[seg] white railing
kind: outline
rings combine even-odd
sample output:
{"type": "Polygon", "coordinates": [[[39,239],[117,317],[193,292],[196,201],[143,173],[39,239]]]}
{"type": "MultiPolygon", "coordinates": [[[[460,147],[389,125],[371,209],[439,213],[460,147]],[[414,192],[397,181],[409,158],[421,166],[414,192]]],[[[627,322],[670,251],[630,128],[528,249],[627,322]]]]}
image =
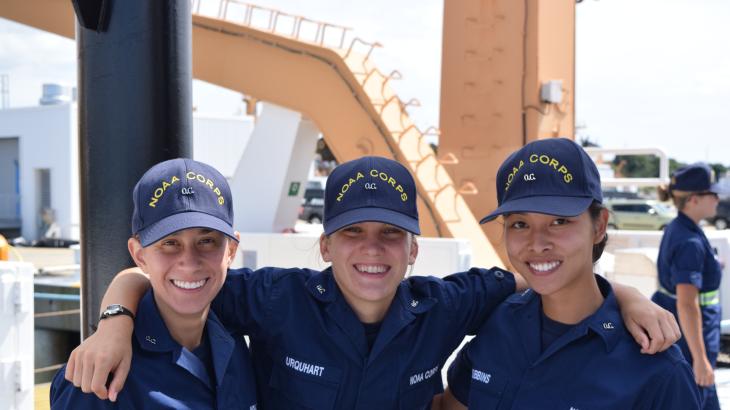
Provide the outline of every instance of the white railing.
{"type": "Polygon", "coordinates": [[[624,156],[631,155],[640,156],[651,155],[659,158],[659,176],[655,178],[601,178],[601,184],[605,187],[630,186],[645,187],[655,187],[661,185],[665,185],[669,183],[669,158],[663,150],[656,148],[609,148],[587,147],[584,149],[590,156],[594,157],[599,155],[608,154],[620,155],[624,156]]]}
{"type": "Polygon", "coordinates": [[[297,40],[315,44],[322,46],[340,49],[344,48],[346,37],[351,28],[335,24],[319,21],[269,8],[237,0],[193,0],[191,6],[194,14],[216,18],[292,38],[297,40]]]}

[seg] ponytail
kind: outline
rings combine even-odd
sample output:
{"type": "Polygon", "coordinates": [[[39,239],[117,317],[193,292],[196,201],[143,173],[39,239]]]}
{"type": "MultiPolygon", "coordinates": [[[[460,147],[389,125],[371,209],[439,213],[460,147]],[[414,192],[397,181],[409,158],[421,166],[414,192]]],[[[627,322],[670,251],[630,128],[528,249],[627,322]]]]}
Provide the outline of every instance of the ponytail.
{"type": "Polygon", "coordinates": [[[672,192],[670,186],[666,185],[661,185],[657,187],[657,191],[658,197],[660,201],[667,201],[672,198],[672,192]]]}

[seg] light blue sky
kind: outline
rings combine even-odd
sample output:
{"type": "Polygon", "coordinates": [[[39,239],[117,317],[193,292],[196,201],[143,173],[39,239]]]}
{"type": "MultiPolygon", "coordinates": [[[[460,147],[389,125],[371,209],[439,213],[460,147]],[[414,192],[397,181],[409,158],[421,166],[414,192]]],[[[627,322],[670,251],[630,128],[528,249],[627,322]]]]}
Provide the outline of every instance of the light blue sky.
{"type": "MultiPolygon", "coordinates": [[[[730,131],[726,125],[730,103],[730,18],[730,2],[725,0],[586,0],[577,6],[576,113],[579,135],[586,135],[606,147],[661,147],[672,157],[687,162],[706,160],[730,165],[730,131]]],[[[374,58],[383,72],[398,69],[405,77],[393,85],[403,99],[418,98],[423,106],[410,110],[415,122],[422,128],[438,124],[442,17],[443,0],[428,0],[395,2],[383,0],[354,1],[350,0],[260,0],[253,3],[312,18],[351,27],[355,36],[382,43],[385,47],[376,51],[374,58]]],[[[73,41],[0,19],[0,74],[10,74],[10,102],[13,107],[35,105],[40,97],[41,84],[45,82],[76,83],[76,53],[73,41]]],[[[196,82],[193,99],[199,112],[230,114],[240,111],[239,94],[196,82]]]]}

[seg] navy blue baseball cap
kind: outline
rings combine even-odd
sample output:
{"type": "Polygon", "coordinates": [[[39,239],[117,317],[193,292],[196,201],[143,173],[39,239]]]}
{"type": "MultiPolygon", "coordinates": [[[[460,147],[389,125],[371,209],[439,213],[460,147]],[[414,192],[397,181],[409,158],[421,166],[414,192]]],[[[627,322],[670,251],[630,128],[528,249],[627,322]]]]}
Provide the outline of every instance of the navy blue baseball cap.
{"type": "Polygon", "coordinates": [[[678,169],[671,175],[670,190],[693,192],[710,192],[719,193],[719,186],[713,182],[714,176],[713,170],[706,163],[696,163],[678,169]]]}
{"type": "Polygon", "coordinates": [[[482,219],[479,223],[486,223],[503,214],[519,212],[566,216],[576,216],[584,212],[594,201],[602,203],[602,193],[599,173],[593,161],[583,149],[573,141],[565,138],[551,138],[531,142],[512,154],[502,163],[497,174],[497,188],[498,208],[482,219]]]}
{"type": "Polygon", "coordinates": [[[233,227],[233,219],[232,196],[226,179],[214,168],[206,164],[186,158],[177,158],[156,164],[143,175],[134,188],[133,195],[134,210],[132,218],[132,233],[139,236],[141,244],[145,247],[175,232],[190,228],[206,228],[218,231],[237,241],[233,227]]]}
{"type": "Polygon", "coordinates": [[[409,171],[401,163],[382,157],[368,156],[341,164],[335,168],[327,180],[325,192],[324,219],[323,223],[325,235],[329,235],[346,226],[367,221],[382,222],[398,227],[415,234],[420,234],[416,201],[416,189],[414,180],[409,171]]]}

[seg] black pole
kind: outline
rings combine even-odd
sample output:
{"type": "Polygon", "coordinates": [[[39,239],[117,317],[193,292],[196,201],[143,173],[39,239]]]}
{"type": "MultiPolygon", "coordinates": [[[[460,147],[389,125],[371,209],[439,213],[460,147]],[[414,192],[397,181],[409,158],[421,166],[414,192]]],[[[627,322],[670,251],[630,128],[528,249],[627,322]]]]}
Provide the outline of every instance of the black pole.
{"type": "Polygon", "coordinates": [[[116,272],[131,265],[126,243],[129,237],[132,208],[131,194],[134,184],[147,168],[163,160],[192,154],[192,105],[191,98],[192,76],[192,51],[190,2],[186,0],[73,0],[78,21],[77,34],[79,89],[79,138],[82,262],[81,267],[82,339],[91,334],[96,323],[103,293],[116,272]]]}

